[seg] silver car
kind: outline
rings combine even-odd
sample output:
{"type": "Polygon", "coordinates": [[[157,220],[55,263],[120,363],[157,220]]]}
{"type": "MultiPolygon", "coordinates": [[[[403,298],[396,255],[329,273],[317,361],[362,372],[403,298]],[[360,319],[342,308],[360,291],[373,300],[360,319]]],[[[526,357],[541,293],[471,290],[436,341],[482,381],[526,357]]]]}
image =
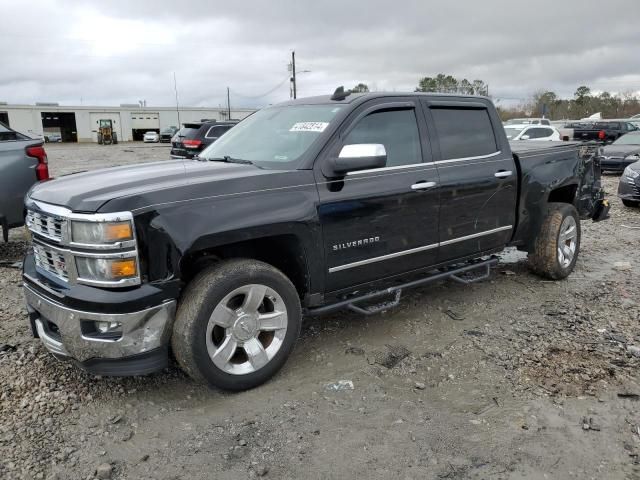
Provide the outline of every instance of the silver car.
{"type": "Polygon", "coordinates": [[[158,143],[160,140],[160,136],[157,132],[153,131],[148,131],[144,134],[143,141],[146,143],[158,143]]]}
{"type": "Polygon", "coordinates": [[[0,226],[2,230],[4,241],[8,241],[8,229],[24,225],[24,199],[25,195],[32,185],[36,182],[49,179],[48,162],[46,153],[43,147],[43,139],[33,139],[11,129],[0,122],[0,226]]]}

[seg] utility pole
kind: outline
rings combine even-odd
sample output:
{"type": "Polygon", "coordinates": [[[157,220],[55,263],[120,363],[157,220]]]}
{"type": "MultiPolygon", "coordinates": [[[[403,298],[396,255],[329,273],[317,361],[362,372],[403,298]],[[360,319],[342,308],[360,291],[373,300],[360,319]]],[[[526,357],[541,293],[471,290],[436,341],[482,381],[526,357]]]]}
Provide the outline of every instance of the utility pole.
{"type": "Polygon", "coordinates": [[[231,115],[230,98],[230,94],[229,87],[227,87],[227,104],[228,116],[227,120],[231,120],[231,115]]]}
{"type": "Polygon", "coordinates": [[[292,51],[292,76],[291,78],[293,90],[293,99],[297,98],[296,77],[295,53],[295,52],[296,51],[292,51]]]}
{"type": "Polygon", "coordinates": [[[176,109],[177,113],[178,123],[177,127],[180,128],[181,123],[180,122],[179,103],[178,100],[178,94],[176,76],[175,72],[173,72],[174,80],[174,87],[176,103],[176,109]]]}

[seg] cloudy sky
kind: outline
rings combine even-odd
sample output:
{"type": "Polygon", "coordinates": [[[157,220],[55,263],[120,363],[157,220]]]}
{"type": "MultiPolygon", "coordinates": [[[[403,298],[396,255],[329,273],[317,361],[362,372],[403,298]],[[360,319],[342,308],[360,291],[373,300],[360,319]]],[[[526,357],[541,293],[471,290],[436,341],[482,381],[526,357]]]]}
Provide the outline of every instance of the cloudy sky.
{"type": "Polygon", "coordinates": [[[100,2],[31,0],[27,2],[0,0],[0,100],[12,103],[57,102],[70,105],[116,105],[145,99],[148,105],[166,106],[175,104],[173,77],[175,71],[181,105],[214,106],[226,104],[226,87],[230,86],[232,106],[261,106],[290,98],[287,65],[295,48],[299,74],[298,97],[327,94],[340,84],[348,88],[362,81],[375,90],[413,90],[422,76],[431,76],[441,72],[489,83],[491,95],[500,102],[517,102],[539,89],[551,89],[563,96],[571,96],[578,85],[585,84],[597,91],[640,91],[640,2],[636,0],[508,1],[347,0],[181,1],[120,0],[100,2]]]}

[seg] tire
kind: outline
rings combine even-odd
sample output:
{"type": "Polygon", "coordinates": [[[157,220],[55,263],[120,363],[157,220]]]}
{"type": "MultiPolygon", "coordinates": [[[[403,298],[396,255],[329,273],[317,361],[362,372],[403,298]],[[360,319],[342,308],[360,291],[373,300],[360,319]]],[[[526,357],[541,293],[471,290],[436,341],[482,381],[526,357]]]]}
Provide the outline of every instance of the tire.
{"type": "Polygon", "coordinates": [[[100,134],[98,134],[98,144],[103,144],[103,136],[100,134]]]}
{"type": "Polygon", "coordinates": [[[117,135],[114,131],[112,138],[112,142],[113,144],[117,144],[118,142],[117,135]]]}
{"type": "Polygon", "coordinates": [[[259,261],[244,259],[234,259],[219,262],[196,275],[186,287],[178,306],[172,337],[172,349],[181,368],[194,379],[224,390],[237,391],[253,388],[267,381],[281,369],[291,352],[299,335],[302,316],[300,302],[296,289],[285,275],[270,265],[259,261]],[[269,331],[262,331],[258,325],[269,326],[269,331]],[[271,313],[270,325],[263,322],[271,313]],[[252,307],[259,303],[261,311],[252,307]],[[257,301],[250,301],[252,294],[257,301]],[[284,317],[276,313],[284,311],[284,317]],[[214,309],[220,313],[214,315],[214,309]]]}
{"type": "Polygon", "coordinates": [[[624,206],[632,208],[636,208],[640,206],[640,202],[630,200],[622,199],[622,202],[624,206]]]}
{"type": "Polygon", "coordinates": [[[564,279],[573,271],[579,254],[581,237],[580,221],[577,211],[573,205],[558,203],[550,203],[545,217],[534,243],[533,251],[529,253],[529,264],[534,273],[542,277],[554,280],[564,279]],[[561,235],[568,237],[562,246],[561,235]]]}

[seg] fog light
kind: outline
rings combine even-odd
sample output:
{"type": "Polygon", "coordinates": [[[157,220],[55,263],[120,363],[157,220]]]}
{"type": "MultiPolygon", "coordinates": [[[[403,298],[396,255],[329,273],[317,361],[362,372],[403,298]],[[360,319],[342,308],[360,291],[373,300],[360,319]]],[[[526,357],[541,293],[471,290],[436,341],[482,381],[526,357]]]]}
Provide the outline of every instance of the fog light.
{"type": "Polygon", "coordinates": [[[97,332],[101,333],[120,332],[122,325],[120,322],[115,322],[95,321],[95,327],[97,332]]]}

